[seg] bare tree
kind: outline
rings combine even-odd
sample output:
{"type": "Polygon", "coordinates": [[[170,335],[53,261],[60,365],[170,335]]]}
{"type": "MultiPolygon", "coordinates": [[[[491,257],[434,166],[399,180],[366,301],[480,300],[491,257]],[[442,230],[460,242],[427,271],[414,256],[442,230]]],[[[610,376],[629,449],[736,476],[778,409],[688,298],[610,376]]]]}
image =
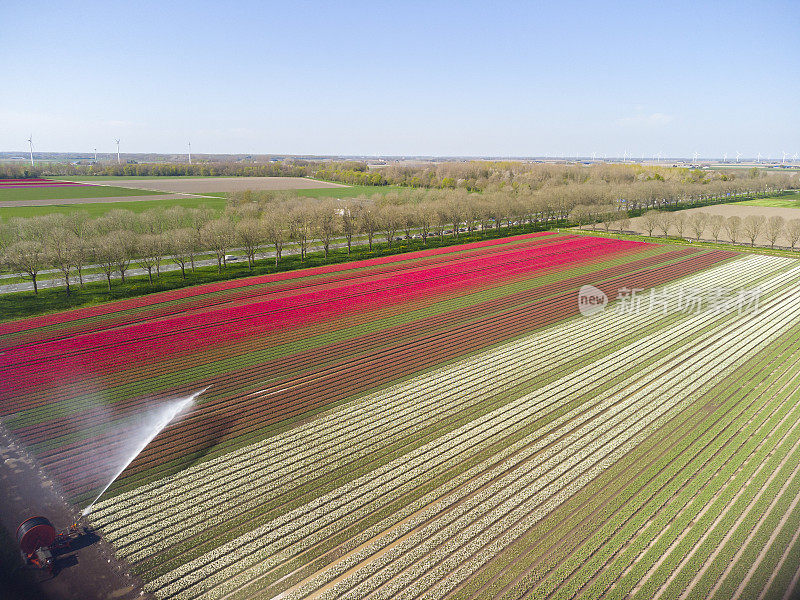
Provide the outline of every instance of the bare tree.
{"type": "Polygon", "coordinates": [[[275,265],[277,268],[282,252],[283,246],[288,236],[287,232],[288,225],[282,214],[277,212],[268,212],[262,219],[262,225],[264,229],[266,237],[275,248],[275,265]]]}
{"type": "Polygon", "coordinates": [[[626,210],[621,212],[622,213],[618,213],[618,217],[615,222],[616,224],[616,228],[619,233],[622,233],[629,230],[631,225],[631,220],[626,210]]]}
{"type": "Polygon", "coordinates": [[[48,232],[46,244],[47,254],[47,262],[56,267],[63,274],[66,290],[66,295],[70,296],[70,275],[76,261],[76,249],[80,243],[76,236],[69,230],[62,227],[57,227],[48,232]]]}
{"type": "Polygon", "coordinates": [[[350,255],[353,236],[358,232],[359,220],[359,215],[360,205],[353,203],[346,203],[341,209],[340,215],[341,219],[341,229],[347,241],[347,253],[350,255]]]}
{"type": "Polygon", "coordinates": [[[227,218],[224,217],[207,222],[203,225],[201,231],[201,238],[206,246],[214,252],[218,262],[218,273],[221,273],[223,265],[226,265],[225,256],[234,238],[234,231],[231,223],[227,218]]]}
{"type": "Polygon", "coordinates": [[[747,215],[742,221],[742,228],[745,235],[751,242],[751,246],[754,246],[755,240],[761,233],[764,227],[766,220],[763,215],[747,215]]]}
{"type": "Polygon", "coordinates": [[[169,249],[172,255],[171,260],[180,266],[182,277],[185,281],[186,277],[185,269],[188,263],[193,264],[194,257],[196,252],[196,242],[197,238],[193,229],[187,227],[173,230],[169,233],[169,249]]]}
{"type": "Polygon", "coordinates": [[[249,216],[239,221],[235,224],[235,230],[236,240],[244,250],[248,260],[248,268],[252,271],[254,264],[256,251],[264,242],[266,235],[263,224],[257,217],[249,216]]]}
{"type": "Polygon", "coordinates": [[[441,238],[443,238],[449,219],[449,213],[441,206],[435,204],[433,205],[434,211],[434,216],[433,227],[435,234],[441,238]]]}
{"type": "Polygon", "coordinates": [[[365,206],[360,213],[359,231],[367,235],[369,250],[372,251],[374,237],[379,227],[379,219],[373,206],[365,206]]]}
{"type": "Polygon", "coordinates": [[[796,245],[800,240],[800,219],[790,219],[786,225],[786,234],[787,238],[790,243],[791,249],[794,250],[796,245]]]}
{"type": "Polygon", "coordinates": [[[766,229],[767,238],[769,239],[771,248],[774,248],[776,242],[784,233],[786,223],[784,218],[778,215],[774,215],[767,220],[766,229]]]}
{"type": "Polygon", "coordinates": [[[168,227],[168,218],[163,208],[155,208],[144,211],[137,216],[136,221],[136,230],[143,233],[156,234],[163,233],[168,227]]]}
{"type": "Polygon", "coordinates": [[[116,240],[118,247],[116,269],[120,274],[122,283],[125,284],[125,274],[138,250],[137,236],[131,230],[121,230],[112,232],[116,240]]]}
{"type": "Polygon", "coordinates": [[[427,244],[427,239],[430,235],[435,217],[435,213],[429,204],[423,204],[416,209],[416,220],[420,228],[420,234],[423,240],[423,244],[427,244]]]}
{"type": "Polygon", "coordinates": [[[103,233],[107,233],[113,231],[132,231],[136,229],[139,221],[137,215],[131,211],[123,209],[112,209],[94,221],[99,229],[103,233]]]}
{"type": "Polygon", "coordinates": [[[703,212],[695,212],[690,214],[688,221],[688,225],[690,230],[694,235],[696,241],[699,241],[708,223],[708,215],[703,212]]]}
{"type": "Polygon", "coordinates": [[[653,232],[657,227],[659,223],[661,213],[659,211],[651,210],[644,213],[641,218],[642,220],[642,225],[648,236],[652,236],[653,232]]]}
{"type": "Polygon", "coordinates": [[[682,239],[684,238],[684,233],[687,226],[687,220],[685,214],[681,212],[674,212],[670,213],[673,227],[674,227],[679,237],[682,239]]]}
{"type": "MultiPolygon", "coordinates": [[[[463,219],[468,233],[471,235],[476,228],[476,224],[479,219],[480,212],[475,194],[471,194],[463,204],[463,219]]],[[[414,213],[411,211],[407,211],[406,214],[407,219],[411,224],[407,226],[406,231],[407,235],[410,235],[410,229],[414,227],[415,224],[413,220],[414,213]]]]}
{"type": "MultiPolygon", "coordinates": [[[[488,197],[487,206],[487,211],[494,223],[495,228],[499,233],[505,213],[506,204],[501,194],[494,192],[488,197]]],[[[436,219],[434,219],[432,223],[436,224],[436,219]]]]}
{"type": "Polygon", "coordinates": [[[708,221],[710,230],[715,242],[718,242],[719,238],[721,232],[725,226],[725,219],[722,215],[714,214],[710,215],[708,221]]]}
{"type": "Polygon", "coordinates": [[[416,218],[417,214],[416,207],[409,205],[402,205],[399,207],[400,211],[400,220],[402,229],[408,238],[412,238],[412,233],[417,224],[416,218]]]}
{"type": "Polygon", "coordinates": [[[323,245],[324,255],[327,260],[330,246],[332,240],[339,231],[340,224],[337,213],[337,206],[330,202],[324,202],[315,207],[314,213],[314,222],[315,228],[323,245]]]}
{"type": "Polygon", "coordinates": [[[658,212],[657,227],[662,233],[665,239],[668,235],[668,231],[672,228],[673,224],[673,213],[664,211],[658,212]]]}
{"type": "Polygon", "coordinates": [[[448,220],[452,223],[453,233],[453,237],[458,237],[460,226],[463,219],[464,212],[461,196],[458,192],[452,192],[458,196],[451,198],[446,202],[445,209],[448,215],[448,220]]]}
{"type": "Polygon", "coordinates": [[[84,283],[82,270],[91,256],[91,238],[95,233],[95,226],[87,211],[72,212],[66,217],[65,226],[74,236],[74,265],[77,272],[80,286],[83,287],[84,283]]]}
{"type": "Polygon", "coordinates": [[[33,284],[34,292],[38,295],[38,289],[37,278],[39,273],[47,264],[47,254],[43,244],[40,240],[30,239],[23,239],[9,245],[5,251],[4,260],[10,267],[13,271],[25,273],[29,276],[33,284]]]}
{"type": "Polygon", "coordinates": [[[148,271],[149,284],[153,285],[153,278],[152,271],[154,268],[158,269],[163,259],[164,252],[163,249],[163,239],[161,234],[155,233],[142,233],[137,236],[137,252],[139,256],[138,263],[148,271]]]}
{"type": "Polygon", "coordinates": [[[380,206],[379,220],[380,226],[383,230],[386,236],[387,242],[389,248],[395,239],[395,235],[402,225],[402,216],[398,206],[391,204],[380,206]]]}
{"type": "Polygon", "coordinates": [[[92,254],[94,258],[107,278],[108,287],[108,291],[111,292],[111,280],[112,274],[116,271],[116,267],[119,251],[119,246],[113,234],[107,234],[97,237],[93,240],[92,249],[92,254]]]}
{"type": "Polygon", "coordinates": [[[163,216],[165,225],[165,229],[174,230],[183,229],[192,225],[192,221],[190,213],[184,206],[178,205],[174,205],[164,211],[163,216]]]}
{"type": "Polygon", "coordinates": [[[742,221],[740,217],[734,215],[729,217],[725,221],[725,230],[731,243],[736,244],[738,239],[739,234],[741,229],[742,221]]]}
{"type": "Polygon", "coordinates": [[[570,211],[569,216],[569,220],[573,222],[578,224],[580,230],[585,225],[589,224],[591,220],[591,214],[587,206],[583,205],[577,205],[570,211]]]}
{"type": "Polygon", "coordinates": [[[299,244],[301,263],[305,260],[312,230],[313,220],[310,210],[307,205],[301,205],[292,210],[289,214],[289,225],[291,238],[299,244]]]}
{"type": "Polygon", "coordinates": [[[12,224],[8,222],[4,222],[0,216],[0,257],[2,257],[6,249],[18,239],[17,233],[18,231],[16,227],[12,226],[12,224]]]}
{"type": "Polygon", "coordinates": [[[598,216],[600,221],[603,225],[604,229],[608,234],[613,224],[617,220],[618,214],[613,205],[603,205],[598,208],[598,216]]]}
{"type": "Polygon", "coordinates": [[[202,229],[206,224],[213,220],[215,216],[212,210],[205,206],[200,206],[202,207],[189,209],[187,218],[190,226],[196,233],[197,239],[202,241],[202,234],[201,236],[202,229]]]}

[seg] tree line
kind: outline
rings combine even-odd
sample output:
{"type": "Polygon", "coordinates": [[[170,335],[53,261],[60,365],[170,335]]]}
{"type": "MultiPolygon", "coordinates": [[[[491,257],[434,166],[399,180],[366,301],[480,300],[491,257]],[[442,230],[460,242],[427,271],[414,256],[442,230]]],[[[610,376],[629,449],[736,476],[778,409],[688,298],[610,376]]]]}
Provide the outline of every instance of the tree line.
{"type": "MultiPolygon", "coordinates": [[[[589,166],[581,164],[555,164],[519,161],[498,161],[470,160],[415,164],[392,164],[371,170],[370,174],[380,174],[377,185],[393,185],[416,188],[441,189],[465,189],[469,191],[482,191],[507,188],[536,190],[546,187],[556,187],[577,183],[589,183],[625,185],[643,181],[670,182],[680,184],[706,184],[714,182],[766,178],[767,172],[756,168],[746,171],[679,168],[654,165],[600,163],[589,166]]],[[[327,179],[349,183],[359,178],[363,183],[370,180],[365,177],[366,165],[357,167],[347,164],[328,166],[318,170],[327,179]]]]}
{"type": "Polygon", "coordinates": [[[379,168],[370,168],[364,161],[335,161],[286,159],[266,162],[237,162],[157,163],[128,164],[102,163],[88,165],[59,163],[46,163],[35,166],[0,164],[0,178],[91,176],[254,176],[264,177],[279,176],[310,177],[353,185],[378,186],[392,185],[417,189],[460,189],[468,191],[496,191],[500,190],[533,191],[566,187],[577,184],[604,187],[622,187],[651,182],[655,190],[671,186],[679,193],[688,186],[695,186],[694,196],[703,194],[702,189],[724,183],[743,185],[754,182],[785,189],[792,175],[771,173],[756,168],[738,172],[722,170],[678,168],[634,164],[560,165],[518,161],[453,161],[412,165],[392,164],[379,168]]]}
{"type": "MultiPolygon", "coordinates": [[[[754,247],[757,239],[763,236],[769,243],[771,249],[780,241],[785,241],[793,251],[800,241],[800,218],[786,220],[781,215],[775,215],[768,218],[763,215],[750,215],[743,217],[735,215],[725,217],[718,214],[710,214],[700,211],[688,213],[676,212],[668,212],[652,210],[644,213],[641,218],[641,226],[648,236],[653,236],[654,232],[666,237],[672,232],[680,238],[690,238],[698,241],[707,233],[716,244],[724,234],[732,244],[747,243],[754,247]]],[[[624,229],[630,225],[630,221],[618,224],[624,229]]]]}
{"type": "Polygon", "coordinates": [[[363,236],[371,251],[375,239],[382,239],[390,246],[399,238],[417,236],[425,244],[430,236],[452,235],[520,224],[558,225],[617,222],[651,209],[687,207],[727,201],[743,196],[774,193],[779,186],[797,186],[797,181],[778,177],[681,183],[670,179],[636,179],[626,182],[593,177],[534,188],[527,186],[507,186],[478,193],[460,189],[428,190],[411,188],[341,200],[304,198],[290,192],[231,192],[225,209],[221,214],[205,208],[189,209],[179,206],[136,213],[124,210],[112,210],[95,220],[80,212],[0,222],[0,259],[5,269],[28,275],[37,291],[37,278],[42,269],[55,268],[63,275],[69,295],[70,281],[76,279],[82,285],[85,266],[96,265],[106,276],[110,291],[115,272],[123,280],[134,263],[147,270],[151,282],[160,276],[161,267],[167,260],[178,265],[184,277],[201,255],[214,255],[220,273],[226,266],[228,253],[235,247],[245,254],[251,270],[258,250],[268,245],[274,252],[277,266],[286,244],[294,244],[302,262],[312,243],[320,245],[326,257],[335,238],[343,239],[349,252],[356,236],[363,236]]]}
{"type": "Polygon", "coordinates": [[[311,176],[316,168],[313,163],[302,161],[283,161],[257,164],[229,162],[198,162],[194,164],[168,163],[119,164],[113,163],[80,164],[58,163],[43,163],[35,166],[25,165],[0,164],[0,179],[52,177],[131,176],[163,177],[192,176],[259,177],[276,177],[280,176],[299,177],[311,176]]]}

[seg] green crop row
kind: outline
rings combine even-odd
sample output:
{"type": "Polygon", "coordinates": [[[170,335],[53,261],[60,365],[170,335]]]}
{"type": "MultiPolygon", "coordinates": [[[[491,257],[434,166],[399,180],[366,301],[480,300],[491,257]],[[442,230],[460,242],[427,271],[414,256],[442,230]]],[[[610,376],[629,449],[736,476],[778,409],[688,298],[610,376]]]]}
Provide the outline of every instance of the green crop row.
{"type": "MultiPolygon", "coordinates": [[[[644,598],[651,594],[675,571],[676,565],[691,549],[705,530],[731,501],[742,483],[754,475],[774,449],[771,445],[762,445],[758,436],[754,436],[732,457],[724,461],[722,456],[716,457],[714,466],[723,466],[713,481],[698,489],[694,480],[685,491],[694,496],[687,508],[678,514],[673,509],[661,515],[637,541],[642,549],[648,548],[631,571],[612,591],[612,597],[621,597],[628,592],[644,577],[645,573],[656,560],[665,554],[681,533],[687,533],[675,549],[670,552],[669,558],[638,591],[644,598]],[[649,543],[654,533],[665,532],[652,547],[649,543]],[[697,516],[703,509],[707,509],[702,518],[697,516]]],[[[777,434],[777,440],[789,433],[794,424],[790,418],[780,425],[777,434]]],[[[754,484],[762,483],[768,475],[767,470],[761,469],[754,484]]],[[[777,426],[777,418],[782,413],[777,413],[770,421],[777,426]]],[[[800,431],[794,430],[792,441],[800,435],[800,431]]],[[[800,407],[798,407],[793,414],[800,416],[800,407]]]]}
{"type": "MultiPolygon", "coordinates": [[[[719,496],[715,499],[708,493],[704,499],[712,502],[709,510],[698,520],[690,524],[680,523],[684,528],[688,527],[688,532],[646,583],[641,588],[635,596],[645,598],[652,598],[655,591],[665,584],[671,575],[677,575],[665,589],[666,597],[677,597],[694,579],[713,551],[720,548],[725,536],[733,527],[751,501],[751,494],[766,489],[765,495],[756,505],[755,522],[761,516],[772,498],[766,496],[777,491],[783,483],[783,477],[787,476],[796,468],[796,464],[786,464],[778,470],[779,464],[787,452],[800,441],[800,430],[794,430],[757,473],[750,473],[752,478],[749,482],[737,476],[728,487],[718,491],[719,496]],[[735,496],[744,486],[748,491],[734,500],[735,496]],[[768,479],[776,474],[782,477],[768,483],[768,479]],[[688,557],[689,551],[695,551],[692,556],[688,557]],[[706,539],[700,541],[704,534],[706,539]]],[[[701,597],[706,597],[729,560],[737,549],[730,543],[722,546],[717,560],[713,561],[695,588],[701,597]]],[[[800,456],[800,450],[795,449],[790,456],[795,457],[800,456]]]]}
{"type": "MultiPolygon", "coordinates": [[[[603,524],[578,552],[566,556],[560,555],[552,557],[551,563],[543,565],[537,572],[526,574],[515,589],[522,591],[526,590],[544,577],[556,563],[559,567],[544,583],[542,589],[537,591],[537,597],[549,594],[558,589],[566,594],[568,587],[578,590],[596,574],[611,556],[626,545],[633,534],[682,487],[683,483],[689,476],[683,469],[690,468],[698,469],[727,443],[738,431],[736,427],[739,417],[735,410],[741,399],[741,395],[734,395],[712,413],[719,420],[698,439],[684,437],[682,443],[676,445],[658,444],[658,437],[652,438],[656,445],[656,453],[661,453],[660,458],[645,472],[646,486],[643,490],[631,490],[609,509],[611,516],[607,513],[597,521],[603,524]],[[582,576],[570,581],[570,586],[564,586],[564,581],[578,570],[582,576]],[[699,447],[703,449],[699,455],[692,455],[699,447]],[[724,432],[729,437],[720,437],[724,432]]],[[[508,573],[496,586],[512,581],[525,572],[528,561],[524,560],[508,573]]],[[[751,403],[745,416],[758,412],[762,407],[751,403]]],[[[709,399],[705,396],[696,401],[695,405],[706,406],[709,399]]],[[[729,382],[725,389],[736,386],[738,378],[729,382]]]]}
{"type": "MultiPolygon", "coordinates": [[[[714,561],[714,563],[697,585],[695,589],[703,590],[710,587],[711,572],[718,572],[717,563],[721,563],[727,568],[731,568],[730,574],[724,578],[714,596],[719,598],[732,597],[737,589],[744,581],[751,568],[755,566],[754,576],[743,590],[745,598],[758,596],[785,546],[781,547],[775,544],[770,545],[764,561],[757,565],[759,556],[773,532],[778,529],[780,522],[789,511],[792,503],[800,492],[800,477],[796,474],[800,466],[800,462],[794,464],[795,470],[790,480],[778,482],[781,487],[787,486],[773,506],[769,507],[775,499],[769,495],[769,489],[750,511],[745,519],[714,561]],[[736,563],[731,564],[735,557],[736,563]],[[749,587],[750,593],[745,592],[749,587]]],[[[800,512],[796,508],[792,513],[797,521],[800,517],[800,512]]]]}
{"type": "MultiPolygon", "coordinates": [[[[687,450],[693,446],[695,440],[688,434],[701,426],[713,414],[706,410],[707,398],[702,398],[693,403],[694,411],[687,420],[677,422],[650,438],[611,470],[576,498],[579,503],[584,496],[590,498],[583,507],[593,507],[598,503],[602,504],[602,511],[591,512],[591,520],[568,505],[564,507],[564,514],[558,511],[537,529],[532,531],[515,545],[492,570],[492,574],[488,579],[494,579],[493,585],[483,592],[488,596],[497,594],[510,582],[527,570],[532,570],[530,566],[534,562],[536,571],[541,578],[573,552],[583,539],[591,533],[593,523],[604,523],[624,506],[629,506],[634,497],[644,498],[642,487],[648,484],[653,472],[660,473],[668,467],[674,469],[679,466],[679,457],[688,462],[687,450]],[[622,483],[628,486],[628,478],[621,479],[620,469],[627,471],[632,466],[639,467],[634,484],[624,488],[618,497],[602,491],[604,485],[622,483]],[[552,538],[556,535],[564,536],[567,544],[554,549],[552,538]],[[495,579],[497,573],[509,565],[513,567],[495,579]],[[582,529],[576,532],[574,522],[581,524],[582,529]],[[523,551],[527,552],[522,560],[518,559],[523,551]],[[528,548],[532,543],[533,551],[528,548]]],[[[721,415],[732,422],[736,400],[730,400],[725,406],[721,415]]],[[[457,597],[468,597],[477,585],[470,581],[464,594],[457,597]]],[[[582,564],[586,557],[580,556],[575,559],[582,564]]]]}

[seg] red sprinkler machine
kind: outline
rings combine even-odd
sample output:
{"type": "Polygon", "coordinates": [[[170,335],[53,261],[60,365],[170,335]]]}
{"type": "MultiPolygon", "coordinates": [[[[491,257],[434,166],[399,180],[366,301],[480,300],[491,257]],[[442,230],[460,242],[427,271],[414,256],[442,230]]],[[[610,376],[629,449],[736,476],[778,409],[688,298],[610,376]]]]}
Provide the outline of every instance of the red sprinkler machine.
{"type": "Polygon", "coordinates": [[[21,523],[17,530],[17,538],[25,563],[47,571],[52,574],[55,568],[56,556],[70,551],[73,543],[84,535],[90,533],[87,527],[80,528],[78,522],[72,524],[70,528],[59,533],[48,519],[42,516],[34,516],[21,523]]]}

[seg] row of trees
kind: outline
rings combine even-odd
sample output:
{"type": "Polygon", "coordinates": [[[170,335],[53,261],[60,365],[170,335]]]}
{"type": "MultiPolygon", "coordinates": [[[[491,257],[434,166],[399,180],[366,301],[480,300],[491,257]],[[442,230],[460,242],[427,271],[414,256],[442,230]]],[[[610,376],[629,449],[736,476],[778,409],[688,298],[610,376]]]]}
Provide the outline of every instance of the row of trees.
{"type": "Polygon", "coordinates": [[[778,242],[785,242],[793,251],[800,240],[800,218],[787,220],[777,214],[768,218],[762,215],[751,215],[740,217],[735,215],[726,217],[718,214],[708,214],[701,211],[686,213],[679,212],[649,211],[641,217],[641,228],[651,237],[655,231],[666,237],[672,232],[679,237],[691,237],[698,241],[707,233],[716,243],[724,235],[733,245],[745,240],[753,247],[758,239],[766,240],[773,249],[778,242]]]}
{"type": "Polygon", "coordinates": [[[459,161],[422,163],[414,165],[392,164],[379,168],[369,168],[364,161],[334,161],[287,159],[279,161],[273,159],[257,162],[252,160],[244,161],[181,163],[150,163],[118,165],[114,163],[89,164],[47,163],[32,167],[24,165],[0,165],[0,177],[71,176],[109,175],[130,176],[307,176],[354,185],[382,186],[389,184],[413,188],[440,189],[464,189],[468,191],[486,191],[507,189],[536,191],[545,188],[556,188],[578,184],[596,184],[600,186],[627,186],[638,183],[652,182],[671,184],[675,190],[691,184],[702,186],[723,182],[734,182],[749,189],[747,182],[770,179],[772,187],[784,187],[782,182],[791,176],[756,169],[741,171],[679,168],[641,165],[598,164],[594,165],[562,165],[515,161],[459,161]]]}
{"type": "Polygon", "coordinates": [[[96,176],[147,176],[151,177],[200,176],[242,176],[265,177],[285,176],[302,177],[310,176],[319,167],[319,163],[312,163],[305,161],[278,161],[257,164],[233,162],[198,162],[194,164],[182,163],[153,163],[131,164],[101,163],[84,165],[67,163],[45,163],[34,166],[26,165],[0,164],[0,179],[10,178],[61,177],[96,176]]]}
{"type": "Polygon", "coordinates": [[[495,228],[520,223],[545,225],[570,222],[582,225],[601,222],[609,230],[612,224],[651,208],[672,208],[727,201],[736,196],[771,193],[779,186],[797,186],[797,180],[766,178],[681,184],[668,178],[635,180],[625,183],[605,181],[602,177],[594,176],[565,184],[540,186],[537,190],[527,186],[511,186],[474,193],[461,188],[442,190],[406,189],[345,200],[325,200],[302,198],[291,192],[238,192],[230,194],[227,208],[221,215],[206,209],[188,210],[180,207],[137,214],[116,209],[95,220],[82,213],[0,222],[0,260],[9,271],[27,273],[35,285],[39,272],[50,267],[62,272],[68,288],[71,277],[82,283],[85,265],[97,265],[106,275],[110,289],[114,272],[124,280],[132,262],[148,271],[151,281],[159,277],[164,261],[176,262],[185,276],[187,266],[193,269],[198,255],[214,255],[220,272],[226,265],[225,255],[233,248],[242,248],[251,269],[258,249],[270,245],[278,262],[286,244],[294,243],[303,261],[312,242],[317,241],[327,255],[335,237],[344,238],[349,252],[355,236],[363,235],[370,248],[379,237],[391,245],[398,237],[417,235],[425,242],[429,236],[495,228]]]}
{"type": "MultiPolygon", "coordinates": [[[[726,217],[719,214],[709,214],[701,211],[687,212],[678,212],[651,210],[641,216],[637,229],[650,236],[658,235],[665,238],[670,235],[698,241],[707,237],[717,243],[724,236],[735,245],[744,240],[754,247],[759,239],[767,242],[772,249],[780,242],[794,250],[800,241],[800,218],[787,220],[777,214],[768,218],[763,215],[750,215],[743,217],[735,215],[726,217]]],[[[632,221],[627,213],[605,210],[598,220],[591,223],[594,228],[600,227],[606,231],[626,232],[631,230],[632,221]]],[[[587,223],[579,223],[581,229],[587,223]]]]}
{"type": "MultiPolygon", "coordinates": [[[[515,161],[472,161],[431,162],[412,165],[402,164],[391,164],[371,172],[381,176],[375,178],[379,185],[388,184],[418,188],[484,190],[508,187],[537,189],[587,182],[616,185],[624,185],[645,181],[706,184],[718,181],[757,179],[766,176],[766,171],[755,169],[744,172],[740,171],[678,168],[633,164],[597,164],[590,166],[579,164],[570,165],[515,161]]],[[[345,165],[336,168],[329,166],[316,172],[323,173],[325,178],[347,183],[354,179],[363,178],[363,170],[345,165]]]]}
{"type": "MultiPolygon", "coordinates": [[[[226,256],[235,249],[245,255],[251,270],[260,249],[268,246],[275,252],[275,265],[279,262],[286,244],[295,244],[302,262],[313,243],[319,244],[327,257],[334,239],[344,238],[349,253],[356,237],[363,235],[371,248],[380,235],[390,246],[400,237],[418,235],[425,244],[431,235],[459,234],[459,223],[466,221],[469,232],[477,229],[479,215],[487,227],[490,213],[500,217],[503,211],[477,212],[477,205],[467,201],[464,194],[456,193],[445,199],[434,194],[424,198],[402,198],[398,195],[362,197],[346,201],[306,199],[288,195],[267,196],[244,202],[235,196],[221,215],[205,208],[187,209],[179,206],[136,213],[125,210],[113,210],[96,219],[91,219],[87,213],[57,214],[0,223],[0,256],[6,269],[28,275],[38,293],[37,280],[40,272],[48,268],[56,269],[63,275],[69,295],[71,280],[76,279],[83,285],[85,267],[95,265],[105,274],[110,291],[112,276],[117,272],[123,282],[132,265],[138,265],[147,270],[151,282],[160,276],[162,265],[167,261],[177,263],[184,277],[202,255],[214,255],[220,273],[227,264],[226,256]]],[[[487,198],[483,204],[498,201],[487,198]]]]}

